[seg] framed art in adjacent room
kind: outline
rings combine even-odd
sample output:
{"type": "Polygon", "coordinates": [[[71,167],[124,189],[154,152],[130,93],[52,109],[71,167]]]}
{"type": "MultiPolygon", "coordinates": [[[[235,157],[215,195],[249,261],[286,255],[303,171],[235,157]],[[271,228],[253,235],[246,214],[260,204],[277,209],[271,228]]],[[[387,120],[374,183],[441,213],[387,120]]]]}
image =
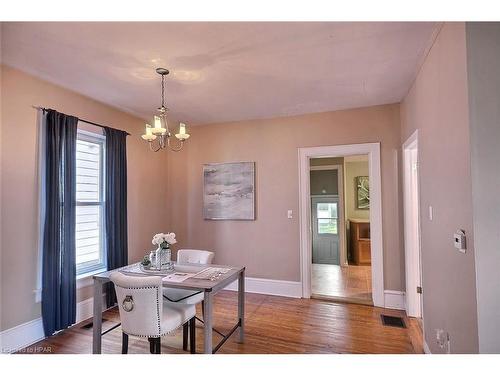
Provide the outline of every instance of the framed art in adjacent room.
{"type": "Polygon", "coordinates": [[[368,210],[370,207],[370,197],[369,180],[369,176],[357,176],[356,179],[356,209],[364,209],[368,210]]]}

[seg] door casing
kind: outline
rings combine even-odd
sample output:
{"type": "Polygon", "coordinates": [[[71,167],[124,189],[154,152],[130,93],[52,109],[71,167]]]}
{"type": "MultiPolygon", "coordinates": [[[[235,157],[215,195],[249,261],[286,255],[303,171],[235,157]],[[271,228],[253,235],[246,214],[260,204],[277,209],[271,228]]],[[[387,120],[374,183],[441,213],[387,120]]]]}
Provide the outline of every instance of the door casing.
{"type": "Polygon", "coordinates": [[[367,154],[369,162],[370,190],[371,255],[372,279],[372,294],[373,304],[378,307],[385,307],[384,294],[383,244],[382,223],[381,176],[380,159],[380,143],[366,143],[360,144],[298,148],[299,196],[300,258],[302,298],[311,298],[311,275],[312,271],[311,254],[312,249],[310,189],[309,183],[310,173],[310,158],[342,157],[354,155],[367,154]]]}
{"type": "Polygon", "coordinates": [[[423,301],[422,294],[417,293],[417,287],[422,285],[420,234],[419,192],[418,163],[418,129],[408,139],[403,145],[402,149],[403,157],[403,198],[404,220],[405,271],[406,279],[406,311],[408,316],[415,317],[422,317],[422,305],[423,301]]]}

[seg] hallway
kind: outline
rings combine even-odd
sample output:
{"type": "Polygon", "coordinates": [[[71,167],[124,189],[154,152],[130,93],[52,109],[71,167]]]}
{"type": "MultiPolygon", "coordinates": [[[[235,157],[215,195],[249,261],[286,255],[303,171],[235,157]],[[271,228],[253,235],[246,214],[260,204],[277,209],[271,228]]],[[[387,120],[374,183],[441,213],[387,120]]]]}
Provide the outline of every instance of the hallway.
{"type": "Polygon", "coordinates": [[[371,266],[353,266],[342,267],[337,265],[317,264],[312,264],[312,291],[313,295],[329,297],[337,297],[355,299],[366,302],[372,302],[371,283],[371,266]]]}

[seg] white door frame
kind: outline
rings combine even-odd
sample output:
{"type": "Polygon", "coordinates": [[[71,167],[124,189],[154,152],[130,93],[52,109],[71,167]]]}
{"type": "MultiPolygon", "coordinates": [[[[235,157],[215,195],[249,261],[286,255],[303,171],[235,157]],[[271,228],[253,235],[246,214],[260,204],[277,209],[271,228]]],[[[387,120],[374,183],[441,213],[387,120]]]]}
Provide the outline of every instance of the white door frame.
{"type": "Polygon", "coordinates": [[[344,184],[343,169],[343,165],[327,165],[323,166],[310,166],[310,170],[337,170],[338,184],[338,195],[339,204],[338,202],[339,215],[338,219],[339,225],[339,240],[340,262],[340,266],[347,266],[348,264],[347,260],[346,237],[344,206],[344,184]]]}
{"type": "Polygon", "coordinates": [[[406,140],[402,147],[403,161],[403,198],[404,220],[405,271],[406,279],[406,311],[408,316],[415,317],[422,317],[422,295],[417,292],[417,287],[421,285],[421,259],[420,236],[419,203],[418,153],[418,129],[406,140]]]}
{"type": "Polygon", "coordinates": [[[332,157],[340,157],[364,154],[368,154],[370,183],[370,210],[371,244],[372,290],[372,298],[375,306],[384,307],[383,247],[382,232],[381,176],[380,157],[380,143],[359,144],[298,148],[299,184],[299,215],[300,237],[300,253],[302,298],[310,298],[311,294],[312,243],[310,191],[309,179],[311,158],[332,157]]]}

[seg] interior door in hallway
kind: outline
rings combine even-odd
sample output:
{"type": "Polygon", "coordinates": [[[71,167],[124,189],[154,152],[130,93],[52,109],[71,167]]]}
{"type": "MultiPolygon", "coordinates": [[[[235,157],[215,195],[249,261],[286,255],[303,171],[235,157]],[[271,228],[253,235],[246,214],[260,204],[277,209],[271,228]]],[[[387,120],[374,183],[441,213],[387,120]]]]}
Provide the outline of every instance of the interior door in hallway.
{"type": "Polygon", "coordinates": [[[339,242],[339,201],[338,197],[311,197],[312,226],[313,230],[312,253],[312,262],[316,264],[331,264],[340,265],[339,242]]]}

